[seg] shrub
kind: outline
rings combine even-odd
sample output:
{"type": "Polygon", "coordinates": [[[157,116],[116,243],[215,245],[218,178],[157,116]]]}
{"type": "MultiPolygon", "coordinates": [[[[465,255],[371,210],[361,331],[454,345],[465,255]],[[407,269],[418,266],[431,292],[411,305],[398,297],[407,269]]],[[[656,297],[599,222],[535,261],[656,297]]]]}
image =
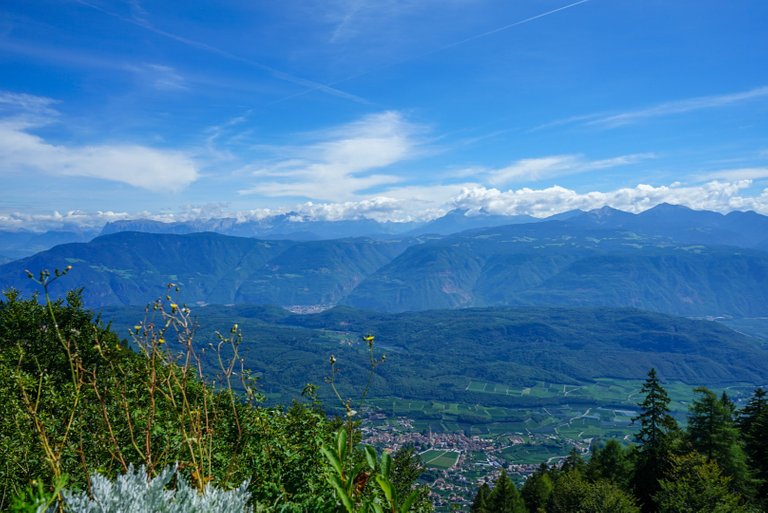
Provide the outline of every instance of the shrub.
{"type": "Polygon", "coordinates": [[[249,513],[253,510],[247,506],[250,495],[247,490],[249,482],[244,482],[240,487],[226,491],[208,484],[200,494],[197,489],[189,485],[182,475],[177,472],[177,467],[168,467],[153,478],[149,478],[144,467],[135,470],[131,465],[127,472],[111,480],[95,472],[91,477],[91,495],[84,492],[74,494],[65,492],[65,511],[73,513],[121,513],[127,511],[136,513],[249,513]],[[176,483],[175,489],[167,488],[175,477],[176,483]]]}

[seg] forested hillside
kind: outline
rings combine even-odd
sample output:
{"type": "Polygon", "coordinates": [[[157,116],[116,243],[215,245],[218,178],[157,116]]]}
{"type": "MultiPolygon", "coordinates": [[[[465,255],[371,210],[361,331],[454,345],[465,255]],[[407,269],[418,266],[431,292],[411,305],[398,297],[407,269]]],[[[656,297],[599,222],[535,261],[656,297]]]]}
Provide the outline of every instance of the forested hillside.
{"type": "MultiPolygon", "coordinates": [[[[439,399],[507,405],[536,403],[544,398],[481,394],[466,389],[471,381],[492,382],[514,387],[530,386],[540,381],[577,384],[601,378],[641,379],[649,367],[657,367],[666,379],[685,383],[715,385],[743,383],[761,384],[768,373],[768,350],[757,340],[735,332],[713,321],[698,321],[630,309],[560,308],[490,308],[385,314],[339,307],[314,315],[296,315],[275,307],[237,305],[229,307],[212,306],[193,309],[202,343],[213,338],[213,332],[223,324],[235,322],[246,332],[242,354],[249,368],[262,374],[265,389],[289,400],[308,382],[322,383],[327,374],[326,360],[333,353],[348,367],[338,378],[343,386],[351,386],[369,365],[363,335],[375,335],[381,350],[387,353],[387,364],[377,371],[373,384],[374,395],[427,399],[439,399]]],[[[108,308],[102,313],[123,334],[144,314],[141,308],[108,308]]]]}
{"type": "MultiPolygon", "coordinates": [[[[180,283],[190,304],[265,303],[314,312],[339,304],[389,312],[443,308],[514,305],[545,306],[626,306],[678,315],[755,317],[768,315],[768,253],[753,249],[680,243],[670,238],[612,229],[576,228],[561,221],[504,226],[452,235],[387,240],[349,239],[304,242],[259,240],[211,234],[170,235],[125,232],[97,238],[90,243],[68,244],[0,266],[0,285],[31,292],[24,270],[73,266],[72,276],[83,285],[86,305],[140,305],[163,294],[164,283],[180,283]]],[[[52,288],[53,294],[64,294],[64,288],[52,288]]]]}

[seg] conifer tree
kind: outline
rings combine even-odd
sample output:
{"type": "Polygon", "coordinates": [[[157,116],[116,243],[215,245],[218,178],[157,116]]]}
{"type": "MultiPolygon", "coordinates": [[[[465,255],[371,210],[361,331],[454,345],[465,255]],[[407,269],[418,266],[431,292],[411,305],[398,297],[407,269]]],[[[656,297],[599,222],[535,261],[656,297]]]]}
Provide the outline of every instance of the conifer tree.
{"type": "Polygon", "coordinates": [[[546,464],[542,463],[538,470],[526,480],[523,485],[520,492],[528,512],[531,513],[545,513],[547,505],[553,492],[554,486],[553,481],[549,474],[549,470],[546,464]]]}
{"type": "Polygon", "coordinates": [[[418,479],[424,471],[421,461],[412,445],[405,445],[399,449],[393,454],[392,461],[392,475],[391,479],[395,490],[395,496],[404,498],[407,497],[415,490],[419,493],[411,508],[411,511],[422,513],[431,512],[433,509],[429,496],[430,491],[428,486],[417,484],[418,479]]]}
{"type": "Polygon", "coordinates": [[[586,475],[590,481],[605,480],[617,486],[625,491],[630,491],[630,484],[633,470],[632,451],[623,447],[616,439],[609,439],[602,448],[596,445],[592,450],[592,455],[587,466],[586,475]]]}
{"type": "Polygon", "coordinates": [[[632,420],[640,422],[640,429],[635,438],[639,445],[637,462],[635,468],[633,482],[636,495],[641,502],[642,508],[645,512],[654,510],[653,497],[659,489],[659,480],[663,477],[668,465],[668,455],[672,442],[678,431],[677,423],[670,413],[669,405],[670,399],[666,391],[661,385],[655,369],[649,371],[648,376],[641,389],[644,399],[639,405],[641,410],[639,415],[632,420]]]}
{"type": "Polygon", "coordinates": [[[768,506],[768,400],[764,388],[757,388],[753,396],[740,413],[737,422],[744,444],[744,449],[747,455],[749,465],[757,481],[757,496],[761,498],[763,507],[768,506]]]}
{"type": "Polygon", "coordinates": [[[515,485],[509,478],[504,469],[495,483],[494,487],[489,496],[487,503],[487,509],[489,513],[526,513],[525,505],[515,485]]]}
{"type": "Polygon", "coordinates": [[[734,422],[734,406],[726,394],[719,399],[715,393],[704,387],[699,387],[694,390],[698,396],[691,404],[686,434],[686,438],[692,448],[704,456],[708,462],[715,462],[725,475],[732,479],[731,488],[745,494],[750,494],[751,482],[745,456],[740,438],[740,433],[734,422]]]}
{"type": "Polygon", "coordinates": [[[670,399],[666,391],[661,385],[655,369],[653,368],[648,372],[648,377],[641,388],[641,392],[646,398],[639,404],[641,411],[637,417],[633,418],[633,422],[640,420],[641,429],[635,436],[636,441],[641,445],[641,452],[646,453],[664,450],[670,434],[676,432],[678,428],[677,423],[671,415],[669,407],[670,399]]]}
{"type": "Polygon", "coordinates": [[[564,472],[569,472],[574,471],[583,472],[586,465],[579,450],[575,447],[572,447],[562,464],[561,470],[564,472]]]}
{"type": "Polygon", "coordinates": [[[660,513],[746,513],[751,510],[746,506],[740,497],[729,489],[730,478],[724,476],[716,463],[695,452],[684,455],[671,457],[671,467],[668,477],[660,482],[660,490],[656,496],[660,513]]]}
{"type": "Polygon", "coordinates": [[[472,505],[470,511],[472,513],[491,513],[488,507],[488,500],[491,493],[491,490],[487,483],[483,482],[483,483],[479,488],[476,494],[472,505]]]}

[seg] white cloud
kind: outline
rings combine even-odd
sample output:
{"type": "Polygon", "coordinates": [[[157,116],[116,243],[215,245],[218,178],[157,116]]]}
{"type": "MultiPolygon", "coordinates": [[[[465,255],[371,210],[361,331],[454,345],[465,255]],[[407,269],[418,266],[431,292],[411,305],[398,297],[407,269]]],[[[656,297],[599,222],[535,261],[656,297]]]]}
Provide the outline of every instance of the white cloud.
{"type": "Polygon", "coordinates": [[[175,69],[172,67],[164,65],[147,63],[139,66],[126,66],[129,70],[136,74],[141,81],[150,85],[160,91],[178,91],[188,89],[185,78],[175,69]]]}
{"type": "Polygon", "coordinates": [[[363,191],[379,186],[401,182],[401,178],[394,174],[384,174],[376,171],[413,157],[417,152],[420,143],[416,138],[419,128],[405,120],[399,112],[389,111],[367,116],[355,122],[310,136],[314,141],[303,147],[287,147],[271,148],[274,153],[281,156],[280,160],[248,166],[245,170],[260,180],[257,184],[240,191],[241,194],[259,194],[269,196],[297,196],[323,200],[352,200],[363,191]]]}
{"type": "Polygon", "coordinates": [[[292,206],[236,211],[229,210],[226,204],[193,205],[176,212],[90,212],[76,211],[46,214],[0,213],[0,226],[4,229],[26,229],[39,230],[72,227],[97,228],[110,221],[139,218],[167,222],[230,217],[240,222],[259,220],[271,216],[292,212],[298,215],[297,220],[323,220],[330,221],[372,219],[383,222],[427,221],[438,217],[455,208],[491,214],[510,215],[528,214],[537,217],[543,217],[574,209],[588,210],[608,206],[631,212],[640,212],[664,202],[687,206],[694,209],[727,212],[735,210],[753,210],[768,216],[768,188],[757,194],[749,195],[744,192],[753,185],[750,179],[730,182],[714,181],[697,185],[672,184],[659,186],[641,185],[609,191],[593,191],[581,193],[559,186],[537,189],[525,188],[504,191],[475,184],[431,187],[406,187],[389,191],[386,196],[376,196],[357,201],[315,203],[307,202],[292,206]]]}
{"type": "Polygon", "coordinates": [[[75,210],[63,212],[55,211],[48,213],[0,212],[0,229],[41,231],[50,230],[73,229],[88,229],[93,230],[102,228],[106,223],[115,221],[143,219],[169,223],[225,218],[229,217],[236,218],[237,222],[242,222],[262,219],[282,212],[282,210],[260,209],[237,212],[233,212],[229,209],[227,204],[215,203],[199,205],[187,205],[174,212],[165,211],[161,212],[143,211],[123,212],[107,211],[91,211],[75,210]]]}
{"type": "Polygon", "coordinates": [[[310,202],[304,203],[291,210],[311,219],[320,219],[328,221],[371,219],[383,222],[390,221],[401,221],[408,220],[396,215],[404,210],[406,206],[403,201],[389,197],[375,197],[364,200],[335,203],[325,203],[317,204],[310,202]]]}
{"type": "Polygon", "coordinates": [[[465,189],[453,202],[453,207],[496,214],[512,215],[527,214],[539,217],[543,217],[574,209],[588,210],[608,206],[630,212],[640,212],[662,203],[669,203],[687,206],[694,209],[724,212],[735,210],[753,210],[768,215],[768,188],[758,196],[745,196],[740,193],[752,185],[750,179],[731,182],[714,181],[699,185],[685,185],[677,183],[655,187],[650,185],[640,184],[631,188],[625,188],[604,192],[596,191],[581,193],[559,186],[537,189],[525,188],[503,191],[493,188],[477,187],[465,189]]]}
{"type": "Polygon", "coordinates": [[[4,116],[16,115],[17,116],[32,116],[36,115],[55,116],[57,112],[52,108],[56,101],[50,98],[20,93],[15,93],[7,91],[0,91],[0,113],[4,116]]]}
{"type": "Polygon", "coordinates": [[[740,168],[721,170],[705,174],[700,177],[701,180],[718,180],[718,179],[734,181],[735,180],[758,180],[768,178],[768,167],[743,167],[745,168],[740,168]]]}
{"type": "Polygon", "coordinates": [[[30,171],[59,176],[81,176],[119,182],[157,192],[178,191],[198,179],[197,165],[190,156],[180,151],[162,150],[134,144],[113,144],[78,146],[51,143],[31,131],[50,123],[56,113],[51,110],[52,100],[26,95],[16,95],[5,93],[0,95],[0,104],[11,105],[20,112],[0,117],[0,173],[9,174],[30,171]]]}
{"type": "Polygon", "coordinates": [[[130,214],[125,212],[99,211],[94,212],[74,211],[62,212],[55,211],[50,213],[42,213],[34,214],[18,212],[0,213],[0,228],[7,230],[29,230],[33,231],[58,230],[70,228],[75,229],[98,229],[108,222],[142,217],[138,213],[130,214]]]}
{"type": "Polygon", "coordinates": [[[640,154],[632,154],[597,160],[587,160],[581,155],[568,154],[518,160],[507,167],[493,170],[486,170],[490,183],[495,185],[518,181],[533,181],[595,170],[605,169],[635,164],[656,157],[651,153],[642,153],[640,154]]]}
{"type": "Polygon", "coordinates": [[[606,128],[612,128],[634,123],[648,119],[726,106],[768,96],[768,85],[747,91],[721,95],[699,97],[664,103],[643,109],[608,115],[597,115],[584,124],[606,128]]]}

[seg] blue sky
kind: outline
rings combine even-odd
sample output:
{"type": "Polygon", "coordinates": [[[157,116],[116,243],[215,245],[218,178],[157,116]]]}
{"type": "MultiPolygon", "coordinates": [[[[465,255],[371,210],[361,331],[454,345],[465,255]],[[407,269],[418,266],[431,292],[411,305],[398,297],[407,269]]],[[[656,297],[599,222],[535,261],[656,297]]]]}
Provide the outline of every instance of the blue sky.
{"type": "Polygon", "coordinates": [[[290,210],[325,219],[369,217],[381,220],[430,219],[454,207],[497,213],[546,215],[574,208],[616,207],[637,212],[664,201],[703,209],[768,211],[768,2],[705,0],[503,0],[230,0],[183,2],[136,0],[9,0],[0,5],[0,173],[4,185],[0,203],[0,226],[49,226],[69,222],[96,225],[112,219],[143,216],[166,220],[231,215],[245,219],[290,210]]]}

